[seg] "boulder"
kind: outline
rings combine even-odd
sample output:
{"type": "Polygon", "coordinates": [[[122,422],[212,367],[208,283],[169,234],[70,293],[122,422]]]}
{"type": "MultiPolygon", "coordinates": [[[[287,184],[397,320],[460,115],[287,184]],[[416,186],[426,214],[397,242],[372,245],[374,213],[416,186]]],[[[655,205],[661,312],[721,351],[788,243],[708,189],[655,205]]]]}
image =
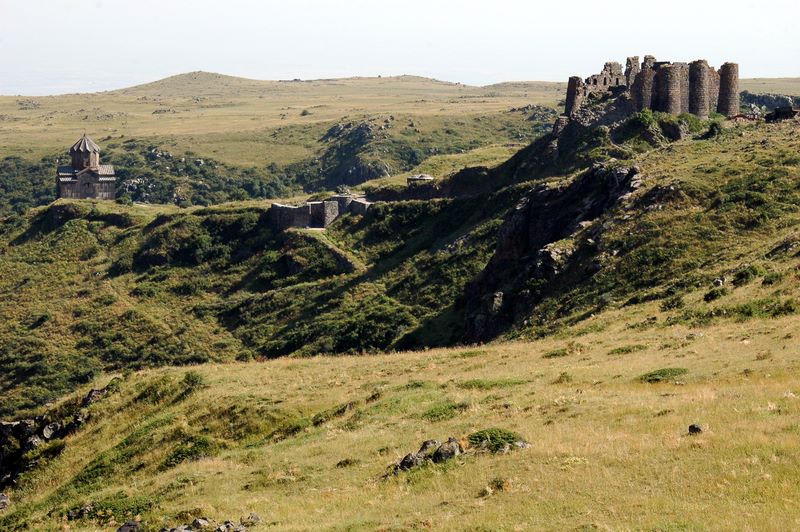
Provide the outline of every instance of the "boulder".
{"type": "Polygon", "coordinates": [[[98,401],[104,397],[106,393],[106,389],[91,389],[88,393],[84,398],[82,404],[85,407],[90,405],[98,401]]]}
{"type": "Polygon", "coordinates": [[[10,506],[10,499],[7,495],[0,493],[0,512],[4,510],[10,506]]]}
{"type": "Polygon", "coordinates": [[[240,520],[241,525],[249,527],[257,525],[261,522],[261,517],[257,514],[255,512],[251,512],[247,517],[241,517],[240,520]]]}
{"type": "Polygon", "coordinates": [[[118,528],[116,532],[137,532],[140,530],[140,526],[138,522],[134,521],[128,521],[118,528]]]}
{"type": "Polygon", "coordinates": [[[694,435],[702,433],[703,431],[700,425],[696,424],[691,424],[688,429],[688,431],[690,435],[694,435]]]}
{"type": "Polygon", "coordinates": [[[440,446],[441,442],[432,438],[431,440],[427,440],[422,443],[419,450],[417,454],[421,455],[425,457],[429,456],[435,452],[440,446]]]}
{"type": "Polygon", "coordinates": [[[246,532],[247,529],[244,525],[236,524],[230,521],[225,521],[223,524],[218,526],[215,530],[215,532],[246,532]]]}
{"type": "Polygon", "coordinates": [[[42,431],[42,435],[45,440],[50,440],[57,437],[61,429],[60,423],[55,422],[45,425],[42,431]]]}
{"type": "Polygon", "coordinates": [[[463,453],[463,449],[457,439],[450,437],[447,442],[439,446],[433,454],[432,459],[434,463],[441,463],[451,459],[463,453]]]}
{"type": "Polygon", "coordinates": [[[425,456],[418,453],[409,453],[395,466],[395,470],[408,470],[415,467],[422,465],[426,462],[427,458],[425,456]]]}
{"type": "Polygon", "coordinates": [[[211,523],[208,519],[202,518],[197,518],[192,522],[191,527],[192,530],[203,530],[211,527],[211,523]]]}

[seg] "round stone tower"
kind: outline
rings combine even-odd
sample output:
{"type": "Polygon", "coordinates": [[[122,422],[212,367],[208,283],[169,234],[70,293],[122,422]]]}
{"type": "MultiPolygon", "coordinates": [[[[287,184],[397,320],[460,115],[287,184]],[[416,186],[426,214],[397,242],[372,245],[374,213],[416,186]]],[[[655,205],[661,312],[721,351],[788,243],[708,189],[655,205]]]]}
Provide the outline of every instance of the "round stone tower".
{"type": "Polygon", "coordinates": [[[658,69],[659,83],[660,107],[660,111],[672,114],[680,114],[682,109],[681,72],[681,67],[677,65],[665,64],[658,69]]]}
{"type": "Polygon", "coordinates": [[[689,104],[689,112],[701,118],[707,118],[710,112],[709,101],[710,85],[709,66],[706,60],[698,60],[691,63],[689,69],[689,83],[690,87],[689,92],[690,97],[689,104]]]}
{"type": "Polygon", "coordinates": [[[740,110],[739,79],[738,64],[734,63],[725,63],[720,68],[719,73],[720,79],[717,111],[727,117],[731,117],[739,114],[740,110]]]}

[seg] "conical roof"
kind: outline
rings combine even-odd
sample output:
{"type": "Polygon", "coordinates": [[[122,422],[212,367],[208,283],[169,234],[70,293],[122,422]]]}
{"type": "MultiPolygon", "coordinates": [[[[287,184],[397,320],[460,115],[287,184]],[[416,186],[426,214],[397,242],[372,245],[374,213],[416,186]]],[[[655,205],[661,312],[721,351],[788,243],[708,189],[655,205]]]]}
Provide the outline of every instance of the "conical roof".
{"type": "Polygon", "coordinates": [[[91,153],[99,153],[100,149],[95,142],[84,134],[70,149],[70,153],[82,152],[91,153]]]}

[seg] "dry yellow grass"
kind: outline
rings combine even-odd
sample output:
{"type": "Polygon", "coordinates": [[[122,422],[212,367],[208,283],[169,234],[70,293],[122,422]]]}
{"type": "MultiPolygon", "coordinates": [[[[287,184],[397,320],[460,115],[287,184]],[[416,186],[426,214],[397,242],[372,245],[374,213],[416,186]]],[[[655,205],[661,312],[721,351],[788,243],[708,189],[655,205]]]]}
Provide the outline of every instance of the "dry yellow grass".
{"type": "MultiPolygon", "coordinates": [[[[138,386],[163,374],[179,379],[186,369],[166,369],[129,376],[121,391],[98,406],[93,422],[67,443],[67,450],[45,472],[32,474],[12,496],[21,507],[31,509],[30,522],[35,529],[58,529],[59,508],[109,497],[150,497],[157,505],[141,516],[151,525],[176,524],[182,512],[224,520],[257,511],[271,528],[283,530],[349,529],[562,530],[590,527],[611,530],[788,530],[800,527],[800,446],[798,442],[800,403],[798,317],[717,325],[697,330],[679,326],[639,331],[626,326],[660,311],[653,304],[609,312],[591,320],[592,333],[538,341],[365,357],[285,359],[262,363],[210,365],[197,368],[207,385],[184,401],[154,407],[130,402],[138,386]],[[258,434],[225,442],[219,455],[163,471],[155,469],[172,447],[176,429],[220,438],[226,409],[234,405],[261,416],[290,412],[307,417],[353,400],[358,405],[343,415],[275,442],[261,441],[258,434]],[[468,455],[449,463],[381,479],[388,466],[429,438],[461,437],[489,426],[518,431],[533,447],[503,455],[468,455]],[[161,419],[167,428],[152,430],[152,446],[117,469],[101,488],[56,502],[55,517],[47,517],[49,497],[75,486],[75,476],[101,454],[120,447],[122,439],[161,419]],[[689,369],[679,382],[648,384],[638,381],[639,375],[665,366],[689,369]],[[447,401],[466,404],[466,410],[441,421],[428,421],[423,413],[447,401]],[[568,356],[547,358],[543,355],[571,344],[568,356]],[[703,434],[689,437],[686,428],[693,422],[703,426],[703,434]],[[644,346],[627,354],[609,354],[613,347],[644,346]],[[352,467],[336,467],[344,459],[356,460],[352,467]],[[503,489],[484,489],[494,483],[503,489]]],[[[70,522],[71,529],[113,529],[95,522],[70,522]]]]}
{"type": "Polygon", "coordinates": [[[106,136],[160,137],[167,147],[212,155],[219,160],[234,164],[257,164],[270,160],[297,160],[312,155],[314,146],[270,144],[269,133],[279,127],[309,125],[334,121],[346,116],[391,114],[428,118],[476,115],[505,111],[512,107],[533,104],[555,106],[564,96],[564,83],[534,82],[475,87],[411,76],[303,81],[259,81],[202,72],[194,72],[127,89],[90,94],[76,94],[40,97],[0,96],[0,152],[35,158],[60,150],[74,142],[75,133],[85,129],[99,140],[106,136]]]}

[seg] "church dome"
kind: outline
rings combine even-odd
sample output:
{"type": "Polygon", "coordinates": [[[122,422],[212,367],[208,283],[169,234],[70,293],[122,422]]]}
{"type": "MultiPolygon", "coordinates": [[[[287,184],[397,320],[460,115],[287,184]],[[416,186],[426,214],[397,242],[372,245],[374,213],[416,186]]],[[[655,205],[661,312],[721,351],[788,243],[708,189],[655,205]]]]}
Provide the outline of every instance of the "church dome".
{"type": "Polygon", "coordinates": [[[100,151],[99,147],[92,139],[88,137],[84,134],[70,149],[69,154],[82,153],[99,153],[100,151]]]}

